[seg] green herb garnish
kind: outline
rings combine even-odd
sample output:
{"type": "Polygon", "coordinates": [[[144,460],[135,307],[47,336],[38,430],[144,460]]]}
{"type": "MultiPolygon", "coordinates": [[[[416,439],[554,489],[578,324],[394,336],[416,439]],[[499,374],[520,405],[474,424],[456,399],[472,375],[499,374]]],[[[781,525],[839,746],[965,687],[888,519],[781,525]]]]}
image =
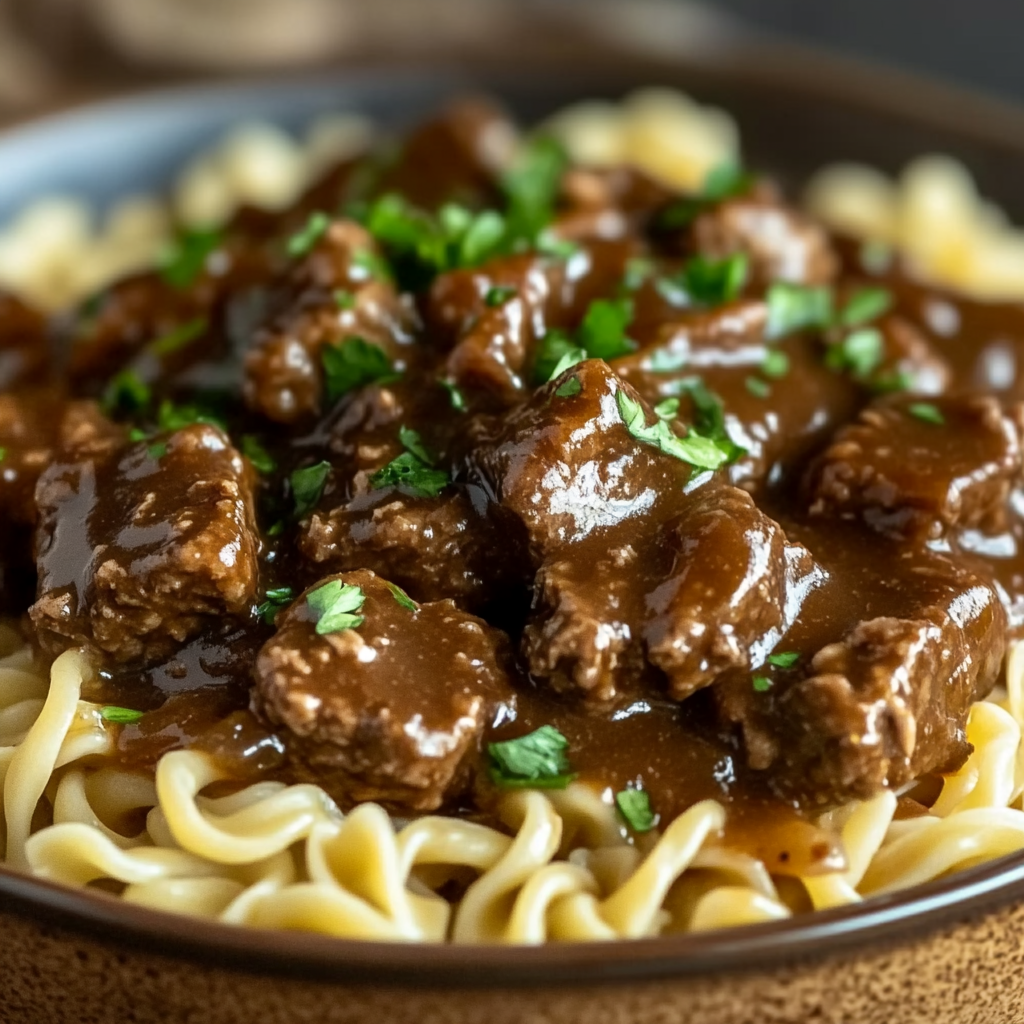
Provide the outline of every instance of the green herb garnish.
{"type": "Polygon", "coordinates": [[[563,174],[568,165],[568,157],[561,144],[549,137],[537,136],[529,141],[511,169],[506,172],[501,183],[506,201],[506,218],[508,239],[513,246],[536,244],[539,235],[548,224],[552,220],[563,174]]]}
{"type": "Polygon", "coordinates": [[[166,442],[158,442],[151,445],[147,448],[147,452],[150,458],[156,461],[158,461],[166,455],[168,450],[168,446],[166,442]]]}
{"type": "Polygon", "coordinates": [[[208,320],[204,317],[198,317],[177,327],[149,344],[147,348],[154,356],[162,357],[177,352],[204,335],[208,328],[208,320]]]}
{"type": "Polygon", "coordinates": [[[218,229],[194,229],[183,231],[168,247],[161,258],[160,275],[164,282],[177,289],[185,289],[194,284],[204,269],[209,256],[221,246],[224,238],[223,232],[218,229]]]}
{"type": "Polygon", "coordinates": [[[360,587],[346,584],[335,578],[305,595],[307,604],[316,617],[315,632],[319,635],[325,635],[348,629],[358,628],[366,619],[359,613],[365,601],[365,595],[360,587]]]}
{"type": "Polygon", "coordinates": [[[499,786],[505,788],[541,788],[562,789],[575,779],[567,753],[569,742],[554,726],[544,725],[533,732],[514,740],[488,743],[488,749],[491,760],[491,778],[499,786]]]}
{"type": "Polygon", "coordinates": [[[286,245],[286,254],[292,258],[307,256],[326,233],[331,223],[331,219],[328,214],[322,211],[316,211],[310,215],[305,225],[288,239],[286,245]]]}
{"type": "Polygon", "coordinates": [[[109,415],[116,413],[132,413],[140,411],[149,405],[152,396],[150,387],[139,376],[134,370],[128,369],[119,372],[112,378],[104,392],[101,402],[102,410],[109,415]]]}
{"type": "Polygon", "coordinates": [[[435,497],[451,482],[447,473],[435,468],[436,461],[426,449],[418,432],[402,426],[399,432],[400,440],[407,450],[371,476],[370,483],[373,488],[399,487],[418,497],[435,497]]]}
{"type": "Polygon", "coordinates": [[[753,689],[757,692],[766,692],[772,688],[773,683],[768,677],[762,676],[754,676],[752,680],[753,689]]]}
{"type": "Polygon", "coordinates": [[[831,289],[827,287],[813,287],[779,282],[772,285],[768,292],[768,320],[766,334],[769,339],[774,340],[802,330],[815,328],[826,329],[833,321],[833,298],[831,289]]]}
{"type": "Polygon", "coordinates": [[[176,405],[167,398],[161,402],[158,412],[158,424],[160,430],[170,432],[176,431],[195,424],[205,424],[225,429],[225,423],[209,409],[194,403],[176,405]]]}
{"type": "Polygon", "coordinates": [[[265,475],[272,473],[278,467],[276,462],[255,435],[247,434],[241,438],[241,447],[243,454],[247,457],[258,472],[265,475]]]}
{"type": "Polygon", "coordinates": [[[323,492],[325,484],[331,468],[327,461],[322,461],[314,465],[295,470],[290,477],[290,484],[294,502],[294,514],[296,519],[300,519],[318,503],[323,492]]]}
{"type": "Polygon", "coordinates": [[[677,397],[670,397],[655,405],[653,409],[655,415],[662,419],[673,419],[677,416],[680,402],[677,397]]]}
{"type": "Polygon", "coordinates": [[[554,378],[559,367],[563,370],[586,358],[586,354],[568,333],[559,329],[552,329],[545,335],[538,346],[534,367],[534,379],[540,385],[554,378]],[[563,361],[568,355],[572,360],[563,365],[563,361]]]}
{"type": "Polygon", "coordinates": [[[577,396],[581,391],[581,384],[577,377],[570,377],[555,389],[555,393],[557,397],[565,398],[577,396]]]}
{"type": "Polygon", "coordinates": [[[636,344],[626,336],[626,330],[633,318],[633,301],[627,298],[610,300],[596,300],[589,305],[578,333],[579,344],[586,352],[589,358],[608,360],[628,354],[636,348],[636,344]]]}
{"type": "Polygon", "coordinates": [[[485,304],[489,307],[498,307],[517,295],[517,288],[510,286],[499,286],[495,285],[490,287],[485,296],[485,304]]]}
{"type": "Polygon", "coordinates": [[[756,397],[761,399],[765,399],[769,397],[771,393],[771,387],[767,382],[753,376],[748,376],[744,382],[747,391],[756,397]]]}
{"type": "Polygon", "coordinates": [[[732,301],[738,296],[746,282],[749,271],[749,258],[744,254],[739,253],[717,260],[696,256],[687,261],[682,273],[681,285],[691,300],[703,305],[716,306],[732,301]]]}
{"type": "Polygon", "coordinates": [[[849,300],[840,313],[839,319],[842,326],[849,327],[858,326],[873,320],[887,312],[891,308],[893,301],[892,293],[887,289],[879,287],[866,287],[855,293],[849,300]]]}
{"type": "Polygon", "coordinates": [[[389,589],[397,604],[403,608],[413,612],[418,612],[418,605],[410,598],[406,592],[396,585],[385,580],[386,585],[389,589]]]}
{"type": "Polygon", "coordinates": [[[391,280],[391,271],[386,261],[377,253],[371,250],[363,248],[357,250],[352,254],[351,261],[352,268],[358,270],[369,279],[386,282],[391,280]]]}
{"type": "Polygon", "coordinates": [[[800,659],[800,653],[793,651],[792,650],[770,654],[767,660],[772,666],[784,669],[791,668],[800,659]]]}
{"type": "Polygon", "coordinates": [[[696,468],[714,470],[728,462],[731,454],[721,442],[701,436],[692,430],[685,438],[678,437],[665,420],[659,419],[652,425],[648,425],[642,404],[628,395],[624,390],[618,390],[616,397],[619,413],[630,434],[639,441],[654,446],[665,454],[672,456],[696,468]]]}
{"type": "Polygon", "coordinates": [[[771,379],[780,379],[788,374],[790,367],[790,360],[786,353],[778,349],[773,349],[768,351],[760,367],[762,374],[771,379]]]}
{"type": "Polygon", "coordinates": [[[727,162],[711,170],[705,179],[699,195],[672,201],[657,217],[657,227],[663,230],[676,230],[688,227],[701,214],[717,203],[749,192],[755,178],[743,169],[742,165],[734,162],[727,162]]]}
{"type": "Polygon", "coordinates": [[[652,259],[645,257],[631,257],[626,263],[621,287],[626,291],[630,292],[638,290],[653,273],[655,264],[652,259]]]}
{"type": "Polygon", "coordinates": [[[687,377],[674,382],[675,389],[681,394],[688,394],[694,407],[694,428],[699,435],[713,439],[725,451],[729,453],[728,463],[732,462],[746,454],[746,450],[731,440],[726,429],[724,405],[720,397],[708,389],[699,377],[687,377]]]}
{"type": "Polygon", "coordinates": [[[7,453],[7,448],[0,446],[0,464],[6,459],[7,453]]]}
{"type": "Polygon", "coordinates": [[[908,405],[908,410],[911,415],[920,420],[935,425],[944,425],[946,421],[944,416],[937,406],[931,403],[919,402],[908,405]]]}
{"type": "Polygon", "coordinates": [[[433,466],[437,461],[429,454],[418,431],[406,427],[402,425],[399,429],[399,439],[405,448],[427,465],[433,466]]]}
{"type": "Polygon", "coordinates": [[[385,352],[379,346],[353,335],[337,345],[326,346],[321,352],[321,361],[325,374],[327,397],[332,402],[350,391],[374,382],[395,379],[394,370],[385,352]]]}
{"type": "Polygon", "coordinates": [[[850,333],[840,341],[829,346],[825,359],[826,367],[836,371],[848,370],[857,377],[866,378],[882,363],[884,356],[884,341],[881,332],[874,328],[864,327],[850,333]]]}
{"type": "Polygon", "coordinates": [[[280,609],[291,603],[294,598],[293,588],[289,586],[269,589],[266,593],[265,599],[257,608],[257,613],[267,624],[273,624],[275,618],[280,609]]]}
{"type": "Polygon", "coordinates": [[[117,706],[105,706],[100,708],[99,713],[102,719],[117,724],[132,724],[136,723],[144,717],[144,712],[117,706]]]}
{"type": "Polygon", "coordinates": [[[338,288],[333,291],[332,296],[337,307],[343,310],[350,310],[355,308],[356,304],[356,296],[351,290],[338,288]]]}
{"type": "Polygon", "coordinates": [[[463,393],[460,389],[453,381],[441,378],[437,382],[444,388],[448,394],[451,406],[455,411],[464,412],[467,407],[465,397],[463,393]]]}
{"type": "Polygon", "coordinates": [[[634,832],[643,833],[650,831],[657,822],[657,817],[652,809],[648,792],[644,790],[635,788],[620,791],[615,794],[615,802],[621,815],[628,825],[634,832]]]}

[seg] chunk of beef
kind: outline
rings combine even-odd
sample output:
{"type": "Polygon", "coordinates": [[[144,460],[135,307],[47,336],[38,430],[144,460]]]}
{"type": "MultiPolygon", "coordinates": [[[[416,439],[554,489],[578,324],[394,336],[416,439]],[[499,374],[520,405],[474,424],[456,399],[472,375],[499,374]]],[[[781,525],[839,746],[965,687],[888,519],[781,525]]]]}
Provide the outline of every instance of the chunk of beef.
{"type": "Polygon", "coordinates": [[[953,526],[996,532],[1006,529],[1010,491],[1024,479],[1021,446],[1024,429],[1024,409],[1015,405],[1007,414],[994,396],[940,397],[926,403],[907,395],[882,399],[863,411],[858,421],[841,430],[810,474],[811,515],[859,518],[878,531],[898,538],[937,537],[953,526]]]}
{"type": "Polygon", "coordinates": [[[825,229],[798,211],[769,196],[749,195],[727,200],[700,214],[691,227],[692,246],[704,257],[721,258],[737,253],[744,253],[750,258],[751,283],[764,287],[778,281],[809,285],[830,283],[839,269],[839,261],[825,229]]]}
{"type": "Polygon", "coordinates": [[[571,167],[563,177],[560,208],[554,224],[558,237],[579,241],[597,238],[619,238],[632,231],[641,231],[647,223],[672,197],[671,191],[638,169],[624,165],[606,168],[588,167],[571,167]]]}
{"type": "Polygon", "coordinates": [[[52,374],[47,321],[44,316],[13,296],[0,292],[0,391],[7,391],[15,387],[44,384],[52,374]]]}
{"type": "Polygon", "coordinates": [[[699,416],[690,390],[698,380],[721,402],[725,428],[732,441],[745,452],[728,467],[732,483],[756,493],[768,485],[781,485],[803,470],[806,458],[822,444],[836,428],[854,415],[864,400],[863,388],[847,374],[836,372],[826,367],[819,340],[804,333],[769,343],[766,337],[767,306],[760,300],[741,300],[712,309],[688,312],[678,311],[654,332],[654,337],[635,353],[613,360],[614,370],[653,405],[671,397],[680,397],[679,416],[686,422],[699,416]],[[764,374],[763,368],[772,352],[785,357],[786,373],[777,380],[764,374]]]}
{"type": "Polygon", "coordinates": [[[680,701],[730,670],[759,668],[794,621],[809,591],[823,581],[825,575],[804,546],[788,542],[781,526],[759,510],[746,492],[727,486],[705,488],[664,531],[664,545],[674,555],[671,575],[647,598],[649,617],[643,630],[649,659],[667,674],[671,696],[680,701]]]}
{"type": "Polygon", "coordinates": [[[54,652],[78,643],[96,647],[120,662],[159,659],[218,619],[249,614],[257,594],[259,541],[255,528],[251,469],[217,428],[197,424],[153,441],[124,444],[86,431],[59,452],[41,477],[35,493],[40,515],[35,541],[39,574],[38,597],[30,612],[43,645],[54,652]]]}
{"type": "Polygon", "coordinates": [[[446,368],[449,377],[466,388],[486,390],[508,403],[518,401],[531,385],[538,344],[552,329],[573,330],[581,323],[591,302],[614,292],[622,278],[627,260],[637,249],[633,242],[593,240],[567,260],[535,255],[502,257],[477,268],[453,271],[436,278],[426,300],[425,316],[435,342],[450,348],[446,368]],[[512,294],[495,302],[495,297],[508,288],[512,294]]]}
{"type": "Polygon", "coordinates": [[[244,397],[251,408],[278,422],[290,424],[319,411],[324,403],[325,374],[322,362],[324,349],[355,337],[380,347],[397,369],[404,368],[413,314],[390,283],[375,276],[373,265],[381,257],[373,239],[363,228],[351,221],[334,221],[315,243],[310,252],[287,267],[276,284],[276,295],[266,322],[257,329],[253,345],[245,359],[244,397]]]}
{"type": "Polygon", "coordinates": [[[522,569],[513,556],[517,548],[486,514],[475,507],[464,489],[450,488],[436,498],[404,494],[394,486],[358,495],[345,504],[313,514],[300,530],[299,547],[303,555],[321,569],[340,571],[367,568],[399,584],[418,600],[433,601],[449,597],[461,607],[477,609],[499,597],[508,586],[521,582],[522,569]]]}
{"type": "Polygon", "coordinates": [[[256,711],[282,728],[292,777],[321,784],[344,805],[376,799],[400,808],[419,811],[434,810],[466,788],[480,751],[484,730],[496,719],[513,714],[514,694],[508,682],[509,653],[504,635],[445,601],[422,604],[413,609],[400,602],[391,585],[368,570],[324,578],[277,618],[277,633],[263,647],[256,662],[253,701],[256,711]],[[316,632],[317,614],[308,603],[309,594],[336,580],[360,589],[365,598],[358,626],[320,635],[316,632]]]}

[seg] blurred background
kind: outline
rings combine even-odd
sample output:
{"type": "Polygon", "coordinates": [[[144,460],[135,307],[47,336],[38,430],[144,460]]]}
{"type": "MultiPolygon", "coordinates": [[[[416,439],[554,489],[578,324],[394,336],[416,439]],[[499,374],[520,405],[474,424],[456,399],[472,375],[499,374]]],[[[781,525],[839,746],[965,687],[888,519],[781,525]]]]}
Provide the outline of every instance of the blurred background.
{"type": "Polygon", "coordinates": [[[427,59],[499,45],[507,56],[526,11],[532,21],[550,24],[550,31],[532,33],[522,46],[571,49],[572,39],[581,32],[631,35],[664,48],[706,46],[744,26],[744,30],[823,45],[835,51],[941,76],[1024,100],[1024,61],[1019,60],[1018,41],[1024,28],[1024,5],[1018,0],[975,0],[970,4],[923,0],[714,0],[701,4],[680,0],[242,0],[0,0],[0,118],[12,116],[130,87],[173,80],[358,63],[386,56],[427,59]]]}

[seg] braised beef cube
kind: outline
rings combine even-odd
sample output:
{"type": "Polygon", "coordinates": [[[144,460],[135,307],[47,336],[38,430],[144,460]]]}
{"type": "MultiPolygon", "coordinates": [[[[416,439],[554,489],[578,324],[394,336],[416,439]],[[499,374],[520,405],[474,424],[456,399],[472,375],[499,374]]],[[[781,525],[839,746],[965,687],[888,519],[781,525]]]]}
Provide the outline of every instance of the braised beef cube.
{"type": "Polygon", "coordinates": [[[61,449],[41,476],[36,493],[40,519],[35,538],[39,576],[38,597],[30,612],[43,645],[54,652],[78,643],[100,649],[119,663],[163,658],[206,626],[230,616],[248,616],[258,594],[257,563],[260,545],[255,527],[251,469],[216,427],[197,425],[155,439],[128,444],[100,444],[95,438],[61,449]]]}
{"type": "Polygon", "coordinates": [[[751,282],[763,287],[778,281],[807,285],[830,283],[839,269],[839,262],[825,229],[798,211],[768,196],[750,195],[726,200],[698,216],[691,228],[692,245],[702,256],[719,259],[738,253],[749,256],[751,282]]]}
{"type": "Polygon", "coordinates": [[[719,405],[725,431],[742,453],[728,466],[732,483],[756,493],[768,485],[783,485],[798,471],[802,473],[807,457],[822,445],[836,428],[854,416],[864,401],[864,390],[850,375],[827,368],[819,340],[802,333],[772,342],[766,338],[767,306],[760,300],[741,300],[706,311],[676,311],[636,353],[613,360],[613,369],[653,406],[669,398],[679,398],[679,414],[686,422],[701,422],[695,388],[719,405]],[[781,370],[767,373],[771,358],[781,362],[781,370]]]}
{"type": "Polygon", "coordinates": [[[51,363],[47,321],[45,317],[13,296],[0,292],[0,391],[6,391],[10,388],[44,384],[51,375],[51,363]]]}
{"type": "Polygon", "coordinates": [[[396,161],[384,171],[373,188],[378,195],[393,192],[401,194],[412,204],[432,211],[447,202],[459,202],[472,207],[495,206],[500,199],[499,182],[502,174],[512,163],[518,143],[518,131],[501,108],[485,98],[465,98],[450,103],[435,117],[425,122],[404,140],[396,161]]]}
{"type": "Polygon", "coordinates": [[[559,237],[576,240],[620,237],[632,230],[642,229],[652,216],[673,198],[671,191],[636,168],[620,165],[606,168],[588,167],[571,167],[563,177],[560,208],[554,227],[559,237]]]}
{"type": "Polygon", "coordinates": [[[404,367],[413,315],[390,282],[381,279],[375,265],[382,259],[372,236],[354,222],[341,220],[332,222],[307,253],[288,266],[275,285],[276,296],[266,322],[257,329],[253,346],[245,358],[244,394],[249,407],[280,423],[292,423],[319,411],[325,404],[325,376],[323,357],[325,349],[357,339],[380,349],[386,361],[397,370],[404,367]]]}
{"type": "Polygon", "coordinates": [[[521,582],[523,567],[515,563],[514,552],[518,549],[487,515],[475,508],[465,490],[450,488],[437,497],[407,495],[393,486],[358,495],[346,504],[314,514],[301,529],[298,546],[305,557],[323,569],[339,571],[367,568],[397,583],[417,599],[429,601],[450,598],[463,608],[478,608],[501,596],[506,587],[521,582]]]}
{"type": "Polygon", "coordinates": [[[808,592],[825,578],[805,547],[788,542],[781,527],[756,507],[748,493],[729,486],[707,487],[664,532],[665,547],[672,552],[673,564],[669,577],[648,597],[649,618],[643,631],[650,661],[665,672],[672,696],[679,701],[731,670],[759,668],[798,615],[808,592]]]}
{"type": "Polygon", "coordinates": [[[1021,437],[1024,432],[1024,410],[1016,405],[1007,414],[994,396],[976,395],[961,397],[937,397],[928,401],[906,396],[883,398],[862,412],[858,422],[841,429],[810,475],[813,515],[858,518],[880,532],[896,537],[937,537],[952,526],[998,532],[1006,528],[1010,491],[1022,481],[1021,437]]]}
{"type": "Polygon", "coordinates": [[[623,276],[625,266],[636,247],[630,242],[594,239],[567,260],[534,255],[502,257],[476,268],[456,270],[437,277],[426,299],[425,316],[435,342],[451,348],[446,365],[447,375],[464,388],[486,390],[511,403],[533,386],[539,344],[551,330],[574,330],[582,321],[591,303],[614,292],[623,276]]]}
{"type": "Polygon", "coordinates": [[[634,437],[626,427],[617,399],[620,392],[632,402],[636,393],[601,360],[587,360],[535,392],[530,401],[502,417],[476,417],[469,428],[465,473],[469,480],[480,485],[491,500],[519,520],[526,531],[532,563],[538,567],[547,557],[596,533],[605,533],[622,522],[657,521],[664,508],[672,506],[691,474],[691,466],[634,437]]]}
{"type": "Polygon", "coordinates": [[[255,666],[254,709],[281,730],[291,774],[297,780],[319,783],[345,806],[372,799],[406,810],[434,810],[467,788],[480,753],[484,729],[514,708],[514,694],[508,682],[509,653],[505,636],[444,600],[415,606],[392,585],[367,570],[323,578],[277,618],[277,633],[263,646],[255,666]],[[331,608],[341,612],[331,622],[331,608]]]}

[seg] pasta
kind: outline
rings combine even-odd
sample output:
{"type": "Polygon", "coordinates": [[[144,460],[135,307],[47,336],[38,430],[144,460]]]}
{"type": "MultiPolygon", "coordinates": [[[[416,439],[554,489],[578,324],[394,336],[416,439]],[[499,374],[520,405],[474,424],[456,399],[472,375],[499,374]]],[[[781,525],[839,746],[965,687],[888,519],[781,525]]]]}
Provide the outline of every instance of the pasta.
{"type": "MultiPolygon", "coordinates": [[[[155,909],[195,915],[239,926],[301,930],[342,937],[394,941],[517,943],[633,938],[785,919],[799,908],[761,862],[720,842],[726,810],[713,800],[697,804],[658,833],[630,842],[602,794],[578,782],[563,791],[513,791],[499,810],[509,832],[452,817],[428,816],[402,824],[374,804],[363,804],[344,815],[319,787],[266,782],[211,799],[203,793],[221,774],[203,754],[176,750],[161,757],[154,782],[142,774],[90,765],[90,755],[108,749],[110,727],[79,694],[93,667],[81,652],[69,651],[56,660],[48,682],[33,668],[27,649],[17,649],[0,661],[0,723],[17,723],[2,730],[3,820],[7,863],[68,886],[119,886],[121,899],[155,909]],[[471,878],[458,899],[448,897],[445,882],[471,878]]],[[[958,772],[945,778],[934,806],[916,818],[896,819],[897,796],[890,792],[828,812],[822,824],[841,833],[846,862],[844,871],[801,877],[800,884],[814,909],[842,906],[933,879],[1024,847],[1024,811],[1021,807],[1021,695],[1024,691],[1024,642],[1010,651],[1006,690],[974,706],[967,728],[975,752],[958,772]]]]}

